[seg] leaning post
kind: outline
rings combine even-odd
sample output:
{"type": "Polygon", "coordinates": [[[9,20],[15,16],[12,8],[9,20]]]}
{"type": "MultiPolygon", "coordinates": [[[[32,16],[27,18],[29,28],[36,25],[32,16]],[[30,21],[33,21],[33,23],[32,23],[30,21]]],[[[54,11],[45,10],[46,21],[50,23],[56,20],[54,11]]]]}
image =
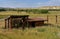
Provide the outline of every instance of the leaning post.
{"type": "Polygon", "coordinates": [[[6,24],[6,18],[5,21],[5,30],[7,25],[6,24]]]}

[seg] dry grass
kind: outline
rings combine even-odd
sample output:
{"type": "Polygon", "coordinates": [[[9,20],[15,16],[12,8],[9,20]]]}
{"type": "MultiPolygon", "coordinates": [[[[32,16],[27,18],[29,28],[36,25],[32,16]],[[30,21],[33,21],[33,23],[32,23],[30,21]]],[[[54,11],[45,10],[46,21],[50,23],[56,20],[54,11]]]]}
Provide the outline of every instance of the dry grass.
{"type": "MultiPolygon", "coordinates": [[[[0,39],[60,39],[60,22],[59,24],[59,25],[55,25],[56,23],[54,22],[56,22],[55,18],[56,20],[55,15],[59,15],[56,13],[57,14],[53,14],[54,13],[56,12],[51,13],[53,12],[50,12],[51,14],[26,14],[28,15],[31,17],[42,17],[47,19],[47,17],[45,16],[49,15],[49,23],[53,24],[51,25],[46,25],[41,27],[31,28],[30,29],[26,28],[24,31],[20,29],[14,29],[10,30],[6,29],[2,29],[4,26],[4,20],[0,20],[0,39]]],[[[6,12],[0,12],[0,18],[4,18],[8,16],[9,15],[27,15],[25,14],[27,13],[21,12],[23,13],[18,13],[14,11],[8,11],[6,12]]],[[[60,21],[59,22],[60,17],[60,15],[58,18],[59,18],[58,21],[59,23],[60,21]]],[[[58,11],[58,13],[59,13],[59,12],[58,11]]]]}
{"type": "Polygon", "coordinates": [[[35,28],[25,29],[24,31],[20,29],[21,30],[17,29],[19,30],[15,29],[11,30],[1,30],[0,33],[0,39],[60,39],[59,35],[60,36],[59,34],[58,36],[59,33],[57,32],[60,32],[59,29],[60,31],[60,29],[55,27],[49,26],[44,26],[39,28],[35,28]]]}

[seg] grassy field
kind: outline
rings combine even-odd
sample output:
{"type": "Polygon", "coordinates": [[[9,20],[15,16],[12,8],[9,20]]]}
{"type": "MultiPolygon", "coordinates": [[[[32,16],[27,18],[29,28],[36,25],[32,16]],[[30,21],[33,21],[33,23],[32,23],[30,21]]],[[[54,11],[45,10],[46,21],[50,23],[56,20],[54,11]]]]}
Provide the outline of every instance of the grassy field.
{"type": "Polygon", "coordinates": [[[4,30],[0,30],[0,39],[60,39],[60,29],[55,27],[49,26],[43,26],[41,27],[37,28],[39,27],[35,28],[25,29],[24,31],[20,29],[7,30],[2,29],[4,30]]]}
{"type": "MultiPolygon", "coordinates": [[[[14,11],[8,11],[4,12],[0,12],[0,19],[1,17],[0,22],[0,39],[60,39],[60,22],[59,24],[59,26],[57,23],[56,25],[56,21],[55,18],[56,20],[55,15],[59,15],[60,13],[60,11],[49,11],[49,14],[34,14],[30,14],[23,12],[20,13],[19,11],[19,13],[14,11]],[[52,25],[44,25],[40,27],[30,28],[28,29],[27,27],[24,31],[21,29],[14,29],[10,30],[6,29],[3,29],[4,25],[4,19],[8,16],[10,15],[28,15],[33,18],[34,17],[44,17],[42,18],[47,19],[47,15],[49,16],[49,21],[48,22],[52,25]]],[[[60,21],[58,19],[58,21],[59,23],[60,21]]],[[[59,18],[60,20],[60,15],[59,18]]]]}

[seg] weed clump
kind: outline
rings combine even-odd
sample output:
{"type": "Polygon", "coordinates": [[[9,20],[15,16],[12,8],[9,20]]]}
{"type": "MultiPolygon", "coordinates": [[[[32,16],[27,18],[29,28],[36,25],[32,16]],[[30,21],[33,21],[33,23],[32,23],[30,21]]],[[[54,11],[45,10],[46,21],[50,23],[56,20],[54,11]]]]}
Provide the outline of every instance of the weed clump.
{"type": "Polygon", "coordinates": [[[47,31],[43,28],[41,29],[37,29],[38,32],[43,32],[47,31]]]}

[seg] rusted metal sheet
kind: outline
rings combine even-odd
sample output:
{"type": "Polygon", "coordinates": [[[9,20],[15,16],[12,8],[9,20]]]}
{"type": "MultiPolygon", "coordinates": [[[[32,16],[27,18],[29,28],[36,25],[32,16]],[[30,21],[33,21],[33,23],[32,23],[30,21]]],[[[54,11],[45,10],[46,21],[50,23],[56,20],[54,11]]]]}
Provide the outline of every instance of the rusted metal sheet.
{"type": "Polygon", "coordinates": [[[28,20],[29,22],[38,21],[38,22],[41,21],[47,21],[47,19],[39,18],[29,18],[28,20]]]}

